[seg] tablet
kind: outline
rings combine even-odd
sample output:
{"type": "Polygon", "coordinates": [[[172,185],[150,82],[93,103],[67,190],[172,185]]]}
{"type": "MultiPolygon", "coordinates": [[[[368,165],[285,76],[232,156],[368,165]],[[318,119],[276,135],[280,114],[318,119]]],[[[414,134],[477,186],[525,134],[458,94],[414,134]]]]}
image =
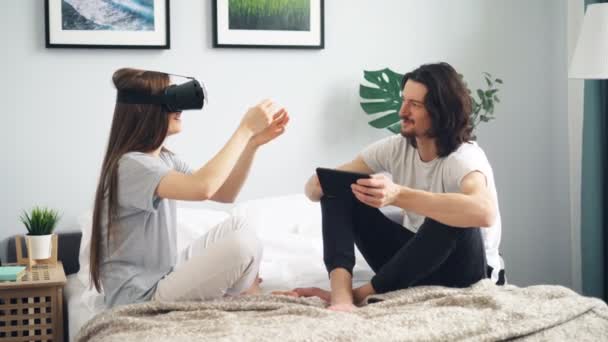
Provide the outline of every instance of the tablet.
{"type": "Polygon", "coordinates": [[[353,197],[351,186],[351,184],[356,183],[357,180],[363,178],[370,178],[370,174],[359,173],[318,167],[316,173],[319,179],[324,195],[331,197],[353,197]]]}

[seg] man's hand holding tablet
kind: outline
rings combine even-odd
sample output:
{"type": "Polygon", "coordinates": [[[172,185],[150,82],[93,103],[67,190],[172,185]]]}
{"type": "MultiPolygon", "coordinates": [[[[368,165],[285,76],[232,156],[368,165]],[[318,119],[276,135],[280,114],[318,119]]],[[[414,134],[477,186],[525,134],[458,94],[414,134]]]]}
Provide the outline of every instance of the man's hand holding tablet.
{"type": "Polygon", "coordinates": [[[365,178],[370,178],[369,174],[358,173],[340,170],[318,167],[316,171],[324,195],[330,197],[346,197],[353,198],[354,196],[351,187],[358,179],[365,178]]]}

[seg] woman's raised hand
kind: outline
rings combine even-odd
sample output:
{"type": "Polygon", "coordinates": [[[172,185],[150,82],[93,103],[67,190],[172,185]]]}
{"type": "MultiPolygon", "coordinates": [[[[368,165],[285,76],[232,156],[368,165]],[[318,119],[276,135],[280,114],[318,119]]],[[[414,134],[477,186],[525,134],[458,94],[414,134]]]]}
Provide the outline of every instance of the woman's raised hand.
{"type": "Polygon", "coordinates": [[[253,136],[261,132],[265,129],[272,123],[273,119],[273,110],[274,104],[271,100],[267,99],[261,102],[247,111],[242,120],[241,125],[242,126],[250,131],[253,136]]]}
{"type": "Polygon", "coordinates": [[[290,119],[288,112],[283,108],[281,108],[273,114],[273,119],[269,126],[260,132],[256,134],[251,138],[251,142],[256,146],[260,146],[265,144],[275,139],[284,133],[286,129],[288,123],[290,119]]]}

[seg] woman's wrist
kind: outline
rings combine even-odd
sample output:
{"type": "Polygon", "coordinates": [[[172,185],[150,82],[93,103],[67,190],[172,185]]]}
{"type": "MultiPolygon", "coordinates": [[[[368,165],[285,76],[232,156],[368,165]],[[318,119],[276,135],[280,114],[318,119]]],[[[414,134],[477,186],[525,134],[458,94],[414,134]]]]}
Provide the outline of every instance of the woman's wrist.
{"type": "Polygon", "coordinates": [[[251,141],[251,139],[254,135],[254,134],[253,130],[252,130],[243,123],[241,123],[238,128],[237,127],[236,133],[241,135],[249,141],[247,142],[251,141]]]}
{"type": "Polygon", "coordinates": [[[246,149],[250,150],[251,152],[255,152],[261,145],[255,141],[255,136],[250,137],[250,138],[246,147],[246,149]]]}

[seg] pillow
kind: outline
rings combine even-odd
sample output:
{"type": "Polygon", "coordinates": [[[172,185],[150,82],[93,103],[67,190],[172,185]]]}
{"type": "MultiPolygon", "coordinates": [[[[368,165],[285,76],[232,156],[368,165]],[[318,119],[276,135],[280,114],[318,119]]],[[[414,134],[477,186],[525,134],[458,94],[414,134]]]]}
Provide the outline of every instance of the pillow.
{"type": "MultiPolygon", "coordinates": [[[[177,207],[177,247],[178,253],[190,244],[194,240],[222,221],[229,217],[229,213],[224,211],[199,208],[181,208],[177,207]]],[[[92,229],[92,210],[88,210],[79,216],[77,219],[78,224],[82,233],[79,255],[79,260],[80,268],[77,277],[85,286],[89,286],[89,259],[92,229]]]]}
{"type": "Polygon", "coordinates": [[[177,249],[178,253],[183,250],[195,240],[220,223],[228,218],[230,214],[224,211],[200,208],[181,208],[177,207],[177,249]]]}
{"type": "Polygon", "coordinates": [[[312,202],[303,194],[290,194],[292,195],[277,196],[246,201],[238,204],[231,211],[232,215],[244,216],[256,226],[258,235],[263,236],[286,233],[307,236],[320,239],[322,235],[321,228],[321,211],[319,202],[312,202]]]}
{"type": "MultiPolygon", "coordinates": [[[[258,234],[264,246],[264,254],[260,271],[260,275],[264,280],[262,287],[265,292],[275,290],[282,290],[298,287],[318,286],[324,288],[329,287],[328,279],[323,260],[322,219],[320,202],[312,202],[303,194],[292,194],[281,196],[264,198],[242,202],[236,205],[231,211],[231,215],[241,215],[254,224],[258,234]]],[[[356,265],[353,271],[353,284],[358,287],[371,279],[373,272],[355,246],[356,265]]]]}
{"type": "Polygon", "coordinates": [[[82,282],[82,284],[88,287],[90,282],[89,272],[90,244],[91,237],[92,231],[92,211],[90,209],[80,215],[77,219],[78,224],[80,228],[82,235],[79,252],[79,263],[80,267],[76,277],[82,282]]]}

